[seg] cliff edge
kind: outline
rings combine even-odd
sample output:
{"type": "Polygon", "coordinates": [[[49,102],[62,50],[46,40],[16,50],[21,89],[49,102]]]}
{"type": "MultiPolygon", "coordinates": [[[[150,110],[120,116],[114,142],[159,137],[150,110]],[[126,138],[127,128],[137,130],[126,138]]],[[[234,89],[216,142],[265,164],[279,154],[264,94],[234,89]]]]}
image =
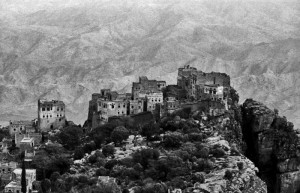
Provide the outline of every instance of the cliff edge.
{"type": "Polygon", "coordinates": [[[242,117],[242,124],[244,141],[246,142],[247,148],[245,155],[252,160],[259,169],[260,170],[259,175],[268,185],[268,192],[283,193],[295,193],[300,191],[300,173],[299,134],[294,128],[293,123],[287,121],[287,119],[278,115],[278,110],[271,110],[261,103],[248,98],[241,107],[242,117]]]}

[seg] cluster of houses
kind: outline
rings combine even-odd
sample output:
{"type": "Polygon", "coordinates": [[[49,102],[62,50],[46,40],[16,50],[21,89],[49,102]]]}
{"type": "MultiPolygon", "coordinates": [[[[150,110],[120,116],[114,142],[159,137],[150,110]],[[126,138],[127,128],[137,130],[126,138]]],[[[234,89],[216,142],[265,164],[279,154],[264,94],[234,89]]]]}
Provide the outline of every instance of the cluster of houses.
{"type": "Polygon", "coordinates": [[[119,117],[129,116],[136,119],[140,116],[145,116],[146,112],[151,113],[155,117],[161,117],[172,113],[177,110],[187,107],[197,108],[204,104],[209,104],[209,113],[213,115],[217,112],[221,112],[229,108],[227,101],[230,88],[230,77],[226,74],[213,72],[209,73],[205,73],[187,65],[178,69],[177,85],[167,85],[165,81],[151,80],[144,76],[139,78],[139,82],[132,82],[132,93],[120,93],[106,89],[101,89],[99,93],[94,93],[89,103],[88,124],[93,128],[119,117]]]}
{"type": "MultiPolygon", "coordinates": [[[[47,132],[53,129],[58,129],[62,128],[66,125],[65,110],[65,104],[61,101],[56,101],[38,100],[38,118],[31,121],[10,121],[7,129],[10,136],[11,137],[5,138],[0,143],[0,158],[2,159],[0,162],[0,176],[2,181],[2,185],[5,185],[4,192],[7,193],[21,193],[21,176],[22,170],[18,164],[18,163],[13,161],[15,156],[9,153],[9,148],[14,147],[19,148],[20,152],[24,152],[24,159],[25,163],[31,162],[35,155],[41,144],[43,132],[47,132]]],[[[27,192],[35,192],[32,184],[36,179],[36,169],[26,169],[27,192]]]]}
{"type": "MultiPolygon", "coordinates": [[[[132,82],[132,89],[131,93],[120,93],[106,89],[101,89],[99,93],[94,93],[89,103],[89,108],[87,124],[91,127],[96,127],[109,121],[123,117],[130,117],[137,123],[144,123],[148,120],[152,120],[157,117],[161,117],[186,107],[197,108],[201,106],[208,106],[209,113],[213,115],[224,112],[228,107],[227,101],[230,88],[230,77],[223,73],[205,73],[187,65],[178,69],[177,85],[167,85],[166,81],[150,80],[144,76],[139,78],[139,82],[132,82]]],[[[38,100],[38,115],[37,119],[30,121],[11,121],[8,127],[10,138],[4,138],[0,143],[0,147],[2,160],[0,163],[0,176],[5,186],[5,192],[11,192],[16,193],[21,192],[21,168],[19,168],[17,163],[11,161],[11,156],[8,149],[13,146],[18,147],[21,151],[25,153],[25,161],[28,162],[32,161],[36,151],[39,147],[42,140],[42,133],[65,127],[67,122],[65,112],[65,106],[64,102],[55,100],[50,101],[46,100],[38,100]]],[[[26,169],[27,188],[28,192],[34,192],[32,182],[36,180],[36,170],[32,169],[26,169]]]]}

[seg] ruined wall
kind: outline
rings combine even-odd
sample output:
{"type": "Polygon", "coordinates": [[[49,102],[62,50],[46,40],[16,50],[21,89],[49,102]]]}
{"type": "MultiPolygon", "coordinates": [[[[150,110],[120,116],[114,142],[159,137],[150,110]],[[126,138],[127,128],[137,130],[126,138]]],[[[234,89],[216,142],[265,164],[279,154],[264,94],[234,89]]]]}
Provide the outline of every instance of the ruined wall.
{"type": "Polygon", "coordinates": [[[299,152],[300,148],[299,143],[299,136],[293,128],[293,124],[287,121],[286,118],[278,116],[271,110],[262,104],[251,99],[247,99],[242,107],[243,127],[243,135],[247,144],[246,156],[250,158],[257,165],[260,170],[260,177],[268,184],[268,192],[281,193],[295,193],[300,191],[299,176],[300,178],[300,156],[299,152]]]}
{"type": "Polygon", "coordinates": [[[154,117],[152,113],[150,112],[144,112],[137,114],[129,116],[134,120],[134,125],[138,127],[141,127],[146,124],[150,122],[154,121],[154,117]]]}
{"type": "Polygon", "coordinates": [[[163,92],[164,98],[169,97],[174,97],[178,100],[183,100],[187,98],[186,93],[186,91],[177,85],[168,85],[164,91],[163,92]]]}
{"type": "Polygon", "coordinates": [[[197,81],[198,79],[202,81],[200,84],[203,83],[208,85],[211,84],[217,84],[221,86],[228,87],[230,87],[230,76],[224,73],[220,73],[216,72],[206,73],[200,72],[197,77],[197,81]]]}
{"type": "Polygon", "coordinates": [[[206,73],[201,71],[197,71],[197,70],[198,69],[187,66],[183,67],[185,68],[179,68],[178,71],[177,85],[181,88],[186,91],[187,98],[199,100],[201,100],[205,94],[203,92],[204,86],[207,85],[215,85],[222,86],[226,88],[230,88],[230,76],[224,73],[220,73],[216,72],[206,73]]]}
{"type": "Polygon", "coordinates": [[[132,96],[134,100],[137,100],[139,97],[139,93],[142,92],[156,92],[160,91],[164,88],[166,87],[166,82],[164,81],[150,80],[149,81],[147,77],[140,77],[139,80],[139,82],[133,82],[132,87],[132,96]]]}

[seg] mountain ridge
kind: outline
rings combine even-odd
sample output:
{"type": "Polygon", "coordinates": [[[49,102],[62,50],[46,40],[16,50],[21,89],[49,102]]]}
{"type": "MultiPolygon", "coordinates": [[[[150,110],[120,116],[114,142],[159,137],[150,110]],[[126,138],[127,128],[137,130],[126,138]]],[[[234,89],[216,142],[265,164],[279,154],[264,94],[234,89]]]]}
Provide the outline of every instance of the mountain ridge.
{"type": "Polygon", "coordinates": [[[6,114],[28,114],[30,119],[36,117],[36,99],[43,97],[62,100],[67,104],[67,117],[78,123],[83,123],[87,116],[88,102],[92,93],[106,87],[123,92],[130,92],[131,82],[136,81],[139,75],[146,75],[150,78],[166,80],[168,84],[176,84],[177,68],[187,63],[207,72],[214,71],[227,72],[232,78],[233,85],[241,95],[241,99],[251,98],[266,102],[271,108],[278,108],[296,125],[300,125],[299,118],[295,115],[299,110],[299,78],[300,34],[300,11],[298,2],[261,2],[255,5],[245,1],[239,4],[234,1],[221,1],[217,4],[209,1],[158,1],[150,0],[146,2],[128,1],[87,1],[83,4],[75,0],[64,2],[56,0],[46,1],[37,0],[20,2],[3,1],[1,5],[0,25],[2,29],[0,33],[0,107],[2,116],[10,118],[6,114]]]}

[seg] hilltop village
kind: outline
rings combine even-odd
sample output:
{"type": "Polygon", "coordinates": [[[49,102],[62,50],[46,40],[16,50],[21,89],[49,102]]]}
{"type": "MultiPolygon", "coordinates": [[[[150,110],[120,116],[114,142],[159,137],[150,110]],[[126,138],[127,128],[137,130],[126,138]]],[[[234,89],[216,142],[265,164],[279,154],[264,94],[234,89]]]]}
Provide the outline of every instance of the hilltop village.
{"type": "Polygon", "coordinates": [[[293,129],[293,125],[278,115],[278,111],[272,111],[260,103],[249,99],[242,105],[238,105],[239,97],[237,93],[230,85],[230,78],[227,74],[214,72],[206,73],[187,65],[178,69],[177,85],[168,85],[164,80],[151,80],[144,76],[138,78],[138,82],[133,82],[131,93],[121,93],[105,88],[99,88],[99,93],[92,94],[87,119],[83,126],[74,124],[66,118],[66,106],[63,101],[40,99],[37,106],[37,118],[31,121],[11,121],[9,126],[0,130],[1,147],[0,152],[0,192],[9,193],[31,192],[46,193],[55,192],[84,193],[176,193],[189,192],[200,193],[223,192],[261,193],[270,192],[286,193],[298,191],[297,180],[289,177],[291,172],[295,173],[297,169],[291,169],[293,162],[287,168],[283,163],[299,158],[296,149],[280,149],[279,144],[286,143],[285,147],[295,147],[290,144],[298,142],[298,135],[293,129]],[[264,169],[274,166],[269,164],[273,156],[278,156],[277,162],[280,172],[272,173],[264,169]],[[279,185],[288,182],[293,187],[283,187],[279,185]],[[266,136],[269,140],[258,140],[260,135],[266,136]],[[275,187],[271,184],[275,180],[281,182],[275,187]]]}
{"type": "Polygon", "coordinates": [[[180,109],[190,107],[194,109],[200,108],[200,106],[208,112],[210,116],[221,114],[226,110],[228,110],[228,95],[230,91],[230,77],[224,73],[215,73],[217,72],[205,73],[196,69],[188,65],[178,69],[177,85],[167,85],[165,81],[159,80],[150,80],[146,77],[139,77],[139,81],[132,83],[132,93],[119,93],[105,88],[100,90],[100,93],[96,93],[92,95],[92,99],[89,103],[89,111],[87,125],[93,128],[121,117],[130,116],[138,124],[147,122],[147,120],[151,121],[152,115],[157,120],[161,117],[167,116],[180,109]]]}

